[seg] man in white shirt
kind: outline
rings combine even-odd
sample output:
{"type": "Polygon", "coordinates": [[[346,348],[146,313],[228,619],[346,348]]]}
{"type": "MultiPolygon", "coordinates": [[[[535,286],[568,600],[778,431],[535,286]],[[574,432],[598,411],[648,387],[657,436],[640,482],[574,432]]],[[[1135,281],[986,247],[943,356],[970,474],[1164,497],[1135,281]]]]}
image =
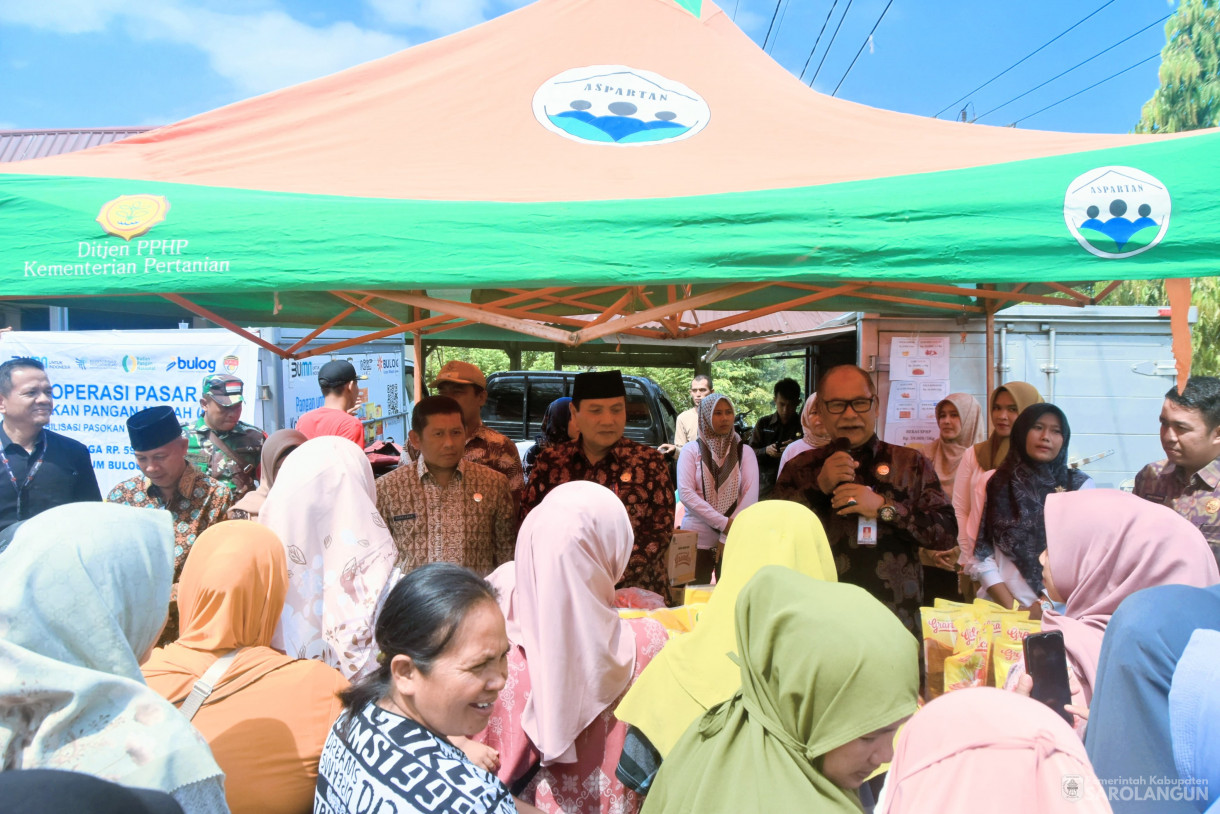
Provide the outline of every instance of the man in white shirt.
{"type": "Polygon", "coordinates": [[[678,415],[676,422],[675,438],[673,445],[663,444],[657,447],[662,454],[668,455],[674,451],[680,451],[686,444],[698,439],[698,407],[703,398],[714,390],[710,376],[703,374],[698,374],[692,380],[690,388],[690,394],[694,406],[678,415]]]}

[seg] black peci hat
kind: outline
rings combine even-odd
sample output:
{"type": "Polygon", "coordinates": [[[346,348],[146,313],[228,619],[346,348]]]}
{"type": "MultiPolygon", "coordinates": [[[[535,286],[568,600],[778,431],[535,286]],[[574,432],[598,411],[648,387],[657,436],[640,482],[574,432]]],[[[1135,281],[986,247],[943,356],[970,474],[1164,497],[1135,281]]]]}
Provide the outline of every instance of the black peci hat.
{"type": "Polygon", "coordinates": [[[182,430],[174,410],[168,406],[155,406],[135,413],[127,419],[127,427],[132,449],[139,453],[159,448],[182,436],[182,430]]]}
{"type": "Polygon", "coordinates": [[[576,375],[574,379],[572,398],[575,403],[585,399],[600,399],[620,397],[626,397],[626,392],[622,377],[621,371],[617,370],[589,372],[576,375]]]}

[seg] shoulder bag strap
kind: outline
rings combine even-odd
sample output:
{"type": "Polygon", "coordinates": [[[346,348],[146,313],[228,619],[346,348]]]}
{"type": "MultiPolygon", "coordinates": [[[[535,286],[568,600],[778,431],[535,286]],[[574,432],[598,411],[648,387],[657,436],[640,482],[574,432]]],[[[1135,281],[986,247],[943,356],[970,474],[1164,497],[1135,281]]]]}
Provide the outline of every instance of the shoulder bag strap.
{"type": "Polygon", "coordinates": [[[195,715],[212,692],[215,686],[224,675],[235,658],[244,648],[238,648],[218,658],[214,663],[194,685],[190,693],[179,709],[189,722],[195,715]]]}

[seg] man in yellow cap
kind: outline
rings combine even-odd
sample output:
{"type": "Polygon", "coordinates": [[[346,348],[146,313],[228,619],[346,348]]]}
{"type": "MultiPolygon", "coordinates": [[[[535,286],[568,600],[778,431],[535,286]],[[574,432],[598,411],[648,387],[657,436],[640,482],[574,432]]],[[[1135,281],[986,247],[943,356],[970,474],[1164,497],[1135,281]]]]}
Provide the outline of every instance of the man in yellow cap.
{"type": "MultiPolygon", "coordinates": [[[[519,452],[511,439],[483,425],[480,412],[487,398],[486,379],[478,367],[468,362],[453,360],[446,363],[430,383],[436,394],[452,398],[461,407],[466,433],[464,460],[487,466],[507,477],[515,504],[519,503],[521,493],[524,488],[524,477],[519,452]]],[[[419,451],[408,445],[407,452],[413,462],[418,459],[419,451]]]]}

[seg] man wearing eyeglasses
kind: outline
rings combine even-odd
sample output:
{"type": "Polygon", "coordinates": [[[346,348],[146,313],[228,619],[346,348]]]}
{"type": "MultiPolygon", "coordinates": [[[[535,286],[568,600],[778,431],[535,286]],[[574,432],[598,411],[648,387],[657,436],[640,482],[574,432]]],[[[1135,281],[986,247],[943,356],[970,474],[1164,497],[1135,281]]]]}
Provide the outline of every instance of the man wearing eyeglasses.
{"type": "Polygon", "coordinates": [[[827,446],[805,452],[792,459],[781,472],[771,497],[803,503],[821,519],[835,558],[840,581],[860,586],[889,607],[918,637],[919,607],[923,599],[922,571],[918,555],[919,547],[942,551],[956,546],[957,525],[951,502],[942,490],[931,462],[915,450],[882,442],[876,435],[877,392],[874,382],[865,370],[851,364],[830,368],[818,382],[816,403],[819,417],[832,440],[827,446]]]}

